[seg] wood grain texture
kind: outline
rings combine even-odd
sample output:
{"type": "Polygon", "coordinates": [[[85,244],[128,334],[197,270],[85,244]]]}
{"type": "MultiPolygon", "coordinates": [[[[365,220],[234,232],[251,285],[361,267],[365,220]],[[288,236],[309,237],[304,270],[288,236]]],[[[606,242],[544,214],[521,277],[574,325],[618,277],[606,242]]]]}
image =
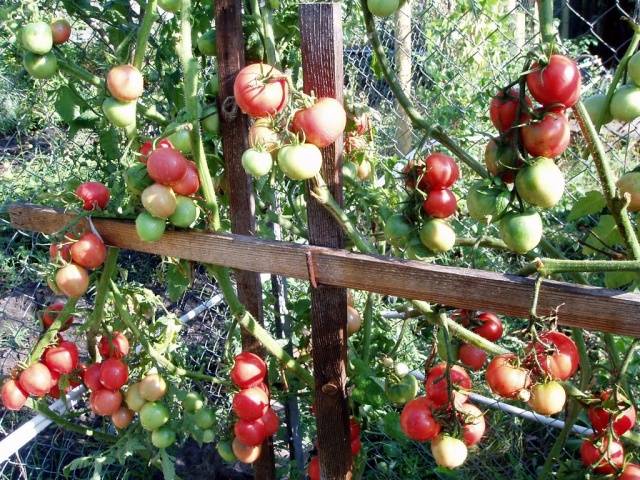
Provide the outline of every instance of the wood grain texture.
{"type": "MultiPolygon", "coordinates": [[[[499,314],[520,317],[528,316],[534,288],[534,279],[480,270],[437,265],[416,261],[347,252],[343,250],[272,241],[232,234],[212,234],[195,231],[167,231],[160,241],[152,243],[142,242],[137,236],[133,221],[94,218],[93,223],[108,245],[133,250],[220,265],[233,268],[280,275],[305,280],[309,279],[305,254],[312,249],[317,282],[324,285],[352,288],[405,298],[422,300],[458,308],[493,311],[499,314]]],[[[541,315],[548,315],[557,309],[561,325],[636,337],[640,337],[640,294],[554,281],[545,279],[541,289],[538,310],[541,315]]],[[[12,225],[17,229],[40,232],[51,235],[64,229],[77,216],[46,207],[24,204],[14,204],[8,208],[12,225]]]]}
{"type": "MultiPolygon", "coordinates": [[[[314,374],[316,384],[315,395],[318,452],[322,479],[348,479],[352,478],[352,462],[350,446],[349,412],[346,385],[347,338],[346,325],[346,289],[320,284],[311,291],[312,337],[314,374]]],[[[342,103],[343,82],[343,56],[341,10],[341,3],[302,3],[300,7],[300,26],[304,92],[319,97],[333,97],[342,103]]],[[[307,206],[309,237],[310,244],[326,247],[341,248],[343,244],[343,235],[341,229],[325,208],[309,198],[307,206]]],[[[321,173],[334,198],[342,205],[342,157],[343,139],[341,135],[334,144],[322,149],[323,162],[321,173]]]]}
{"type": "MultiPolygon", "coordinates": [[[[233,86],[236,75],[245,64],[242,24],[242,0],[216,0],[214,4],[216,30],[218,71],[220,82],[219,104],[220,120],[220,130],[226,175],[229,183],[229,191],[232,231],[238,234],[255,235],[255,205],[252,182],[241,165],[241,156],[248,147],[248,118],[236,107],[231,114],[226,111],[233,104],[233,86]]],[[[262,288],[259,274],[248,270],[234,270],[239,299],[259,323],[263,325],[262,288]]],[[[275,461],[272,441],[269,437],[264,443],[261,456],[254,464],[255,478],[267,480],[275,479],[275,461]]],[[[264,357],[265,351],[259,342],[251,334],[242,330],[242,348],[264,357]]]]}

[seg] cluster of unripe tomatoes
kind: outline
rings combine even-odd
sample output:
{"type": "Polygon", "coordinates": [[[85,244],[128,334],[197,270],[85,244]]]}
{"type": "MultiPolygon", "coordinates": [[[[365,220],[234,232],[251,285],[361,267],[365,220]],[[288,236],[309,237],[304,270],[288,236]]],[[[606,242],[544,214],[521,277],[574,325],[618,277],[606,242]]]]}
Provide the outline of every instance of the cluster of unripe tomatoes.
{"type": "Polygon", "coordinates": [[[33,77],[39,79],[47,79],[52,77],[58,70],[58,62],[55,54],[51,51],[54,45],[59,45],[68,41],[71,34],[71,27],[68,21],[61,19],[57,19],[49,23],[40,21],[29,23],[22,28],[19,38],[19,43],[25,51],[23,59],[23,65],[29,74],[33,77]]]}

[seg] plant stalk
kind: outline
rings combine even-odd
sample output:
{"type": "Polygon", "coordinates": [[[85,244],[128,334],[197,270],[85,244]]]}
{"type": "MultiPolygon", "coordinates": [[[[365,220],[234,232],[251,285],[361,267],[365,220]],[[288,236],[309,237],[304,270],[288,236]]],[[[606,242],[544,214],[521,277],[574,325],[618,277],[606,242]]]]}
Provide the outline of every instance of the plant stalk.
{"type": "Polygon", "coordinates": [[[133,61],[133,66],[140,70],[141,70],[144,62],[144,58],[149,39],[151,33],[151,29],[156,18],[156,14],[157,0],[148,0],[145,9],[143,18],[137,35],[136,48],[133,61]]]}
{"type": "Polygon", "coordinates": [[[107,296],[110,286],[110,282],[117,268],[117,261],[119,249],[110,246],[107,251],[107,255],[101,275],[97,286],[94,304],[94,308],[89,318],[87,329],[87,349],[93,361],[95,361],[97,356],[96,341],[96,337],[101,327],[104,316],[104,310],[107,296]]]}

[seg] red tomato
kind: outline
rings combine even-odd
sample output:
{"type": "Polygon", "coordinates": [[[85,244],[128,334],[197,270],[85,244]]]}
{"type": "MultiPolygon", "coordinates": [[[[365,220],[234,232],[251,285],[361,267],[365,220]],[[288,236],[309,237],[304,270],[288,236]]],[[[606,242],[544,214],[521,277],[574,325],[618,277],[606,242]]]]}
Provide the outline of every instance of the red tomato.
{"type": "Polygon", "coordinates": [[[103,184],[99,182],[85,182],[78,186],[75,191],[76,196],[80,198],[83,202],[83,209],[86,210],[102,209],[106,208],[110,198],[110,194],[108,188],[103,184]]]}
{"type": "Polygon", "coordinates": [[[245,351],[236,356],[234,364],[230,374],[232,382],[241,389],[245,389],[256,386],[263,382],[266,375],[267,369],[265,362],[258,356],[253,353],[245,351]]]}
{"type": "Polygon", "coordinates": [[[117,390],[123,386],[128,381],[128,367],[122,360],[114,358],[110,358],[103,361],[100,370],[100,382],[103,387],[110,390],[117,390]]]}
{"type": "Polygon", "coordinates": [[[89,286],[89,275],[86,269],[73,263],[70,263],[56,271],[55,282],[60,291],[68,297],[80,297],[86,292],[89,286]]]}
{"type": "Polygon", "coordinates": [[[334,143],[344,131],[346,124],[346,114],[342,104],[335,99],[325,97],[317,100],[315,104],[310,107],[303,109],[297,111],[294,115],[291,127],[292,131],[296,133],[302,133],[305,142],[313,144],[321,148],[326,147],[334,143]]]}
{"type": "Polygon", "coordinates": [[[235,422],[234,431],[235,436],[239,441],[248,446],[256,446],[262,444],[267,436],[265,426],[263,422],[259,420],[251,421],[240,419],[235,422]]]}
{"type": "Polygon", "coordinates": [[[57,19],[50,24],[52,35],[53,43],[57,45],[66,43],[70,37],[71,33],[71,26],[66,19],[57,19]]]}
{"type": "Polygon", "coordinates": [[[127,427],[132,421],[134,416],[134,412],[125,406],[121,406],[116,412],[111,415],[112,422],[116,428],[121,430],[127,427]]]}
{"type": "Polygon", "coordinates": [[[405,435],[412,440],[424,442],[432,439],[440,433],[441,425],[433,418],[431,408],[433,403],[425,397],[419,397],[408,402],[404,407],[400,417],[400,426],[405,435]]]}
{"type": "Polygon", "coordinates": [[[111,335],[105,335],[100,339],[98,348],[100,353],[103,358],[114,358],[118,359],[126,356],[129,350],[129,343],[126,337],[120,332],[115,332],[111,335]]]}
{"type": "Polygon", "coordinates": [[[463,426],[463,441],[468,447],[479,443],[485,431],[486,427],[484,416],[481,410],[471,403],[465,403],[458,407],[457,412],[463,426]]]}
{"type": "MultiPolygon", "coordinates": [[[[51,326],[58,316],[58,312],[62,311],[66,303],[62,301],[56,301],[45,308],[42,318],[43,327],[47,329],[51,326]]],[[[74,323],[75,317],[69,315],[69,317],[59,331],[63,331],[67,329],[74,323]]]]}
{"type": "Polygon", "coordinates": [[[515,364],[516,356],[513,354],[503,354],[495,357],[489,364],[486,371],[486,380],[492,391],[506,398],[516,398],[521,391],[530,385],[530,371],[520,367],[515,364]]]}
{"type": "MultiPolygon", "coordinates": [[[[519,103],[519,88],[515,86],[507,91],[499,91],[490,103],[490,117],[493,124],[498,131],[504,132],[512,128],[515,122],[519,103]]],[[[528,119],[525,109],[521,109],[520,123],[525,123],[528,119]]],[[[532,105],[529,97],[525,95],[525,100],[528,107],[532,105]]]]}
{"type": "Polygon", "coordinates": [[[568,148],[570,141],[570,132],[569,123],[564,113],[558,112],[546,112],[541,121],[535,121],[522,128],[522,138],[523,146],[530,155],[550,158],[554,158],[562,154],[568,148]]]}
{"type": "Polygon", "coordinates": [[[184,175],[176,182],[171,184],[171,187],[177,195],[190,196],[196,193],[200,187],[199,176],[196,164],[191,161],[187,161],[187,168],[184,175]]]}
{"type": "Polygon", "coordinates": [[[530,360],[536,368],[541,367],[544,372],[549,374],[553,379],[560,380],[567,380],[575,374],[579,366],[579,355],[577,347],[571,338],[560,332],[554,331],[547,331],[538,336],[540,341],[535,344],[529,345],[528,350],[533,353],[534,349],[537,355],[537,362],[530,360]]]}
{"type": "Polygon", "coordinates": [[[556,105],[561,105],[565,108],[571,107],[580,99],[581,76],[578,67],[574,61],[562,55],[552,55],[547,65],[541,67],[535,62],[532,67],[532,72],[528,74],[526,79],[528,88],[532,96],[545,107],[556,105]]]}
{"type": "Polygon", "coordinates": [[[51,244],[49,249],[50,259],[55,262],[58,261],[58,256],[62,261],[67,262],[71,261],[71,249],[72,243],[59,243],[51,244]]]}
{"type": "Polygon", "coordinates": [[[624,469],[622,473],[618,478],[618,480],[640,480],[640,465],[636,464],[628,464],[624,469]]]}
{"type": "Polygon", "coordinates": [[[279,418],[275,411],[271,408],[268,408],[266,413],[262,416],[260,420],[263,424],[265,429],[265,436],[268,437],[274,435],[278,432],[280,424],[279,418]]]}
{"type": "Polygon", "coordinates": [[[288,93],[288,88],[286,80],[283,74],[272,66],[261,63],[257,63],[246,66],[238,73],[234,82],[234,94],[236,102],[243,112],[255,118],[271,116],[283,110],[287,103],[288,93]]]}
{"type": "Polygon", "coordinates": [[[90,397],[90,405],[92,410],[98,415],[105,416],[109,415],[110,416],[117,412],[121,406],[122,402],[122,393],[118,390],[99,389],[91,392],[90,397]]]}
{"type": "Polygon", "coordinates": [[[350,441],[350,443],[352,456],[355,456],[360,452],[361,448],[361,442],[360,438],[355,438],[350,441]]]}
{"type": "Polygon", "coordinates": [[[422,175],[419,184],[420,189],[424,191],[448,189],[456,182],[460,175],[459,167],[453,158],[442,153],[436,152],[426,157],[424,166],[418,167],[418,173],[422,175]]]}
{"type": "MultiPolygon", "coordinates": [[[[436,406],[440,407],[449,403],[446,373],[446,362],[441,362],[429,370],[425,383],[425,389],[427,398],[436,406]]],[[[457,391],[461,395],[456,396],[461,403],[465,401],[467,397],[463,390],[472,390],[472,382],[466,371],[461,367],[457,365],[451,365],[450,372],[452,385],[461,388],[463,392],[457,391]]]]}
{"type": "Polygon", "coordinates": [[[607,474],[615,474],[617,469],[621,468],[624,462],[624,451],[622,445],[617,441],[609,442],[606,436],[601,438],[592,437],[583,441],[580,448],[580,454],[583,464],[592,468],[596,473],[607,474]]]}
{"type": "Polygon", "coordinates": [[[359,423],[358,422],[355,418],[351,417],[350,420],[350,436],[351,440],[352,440],[359,437],[361,432],[361,428],[359,423]]]}
{"type": "Polygon", "coordinates": [[[307,474],[310,480],[321,480],[320,467],[319,460],[318,456],[313,456],[310,460],[307,470],[307,474]]]}
{"type": "Polygon", "coordinates": [[[77,368],[79,355],[77,346],[73,342],[67,341],[63,341],[57,346],[53,346],[47,349],[44,355],[44,362],[50,371],[56,372],[60,374],[69,374],[77,368]]]}
{"type": "Polygon", "coordinates": [[[233,403],[233,409],[235,413],[239,418],[251,421],[262,417],[267,411],[269,404],[268,396],[262,388],[258,387],[253,387],[241,391],[234,396],[233,403]]]}
{"type": "Polygon", "coordinates": [[[83,373],[83,382],[88,389],[95,391],[103,388],[100,382],[101,367],[101,363],[92,363],[83,373]]]}
{"type": "Polygon", "coordinates": [[[497,341],[502,337],[503,331],[503,325],[500,319],[496,314],[489,312],[478,312],[474,319],[478,322],[482,324],[474,328],[471,330],[475,333],[490,341],[497,341]]]}
{"type": "MultiPolygon", "coordinates": [[[[141,162],[146,164],[148,159],[149,154],[154,150],[153,145],[153,141],[150,140],[145,142],[140,146],[139,151],[140,154],[139,159],[141,162]]],[[[174,147],[170,140],[166,138],[164,138],[156,142],[155,149],[163,148],[174,149],[174,147]]]]}
{"type": "Polygon", "coordinates": [[[463,343],[460,347],[458,351],[458,356],[459,360],[472,370],[477,371],[481,369],[486,362],[488,356],[485,351],[473,345],[469,344],[463,343]]]}
{"type": "Polygon", "coordinates": [[[142,95],[144,87],[143,77],[140,71],[135,67],[131,65],[121,65],[111,68],[107,75],[106,84],[107,88],[113,97],[122,102],[127,102],[134,101],[142,95]]]}
{"type": "Polygon", "coordinates": [[[184,176],[188,166],[187,161],[183,155],[177,150],[170,148],[160,148],[155,150],[148,156],[147,165],[148,174],[154,181],[163,185],[169,185],[178,181],[184,176]]]}
{"type": "Polygon", "coordinates": [[[4,383],[0,392],[0,395],[4,408],[8,410],[17,411],[21,409],[26,402],[28,395],[15,380],[11,379],[4,383]]]}
{"type": "Polygon", "coordinates": [[[456,213],[457,205],[457,199],[451,190],[444,189],[442,190],[431,190],[423,204],[423,210],[428,215],[435,218],[447,218],[456,213]]]}
{"type": "Polygon", "coordinates": [[[37,397],[41,397],[47,394],[52,385],[52,376],[50,371],[47,366],[40,362],[36,362],[21,372],[18,381],[20,386],[24,392],[37,397]]]}
{"type": "MultiPolygon", "coordinates": [[[[613,423],[613,430],[616,435],[620,436],[633,428],[636,422],[636,412],[633,405],[628,404],[628,400],[623,399],[622,409],[624,408],[621,412],[619,407],[614,407],[614,411],[611,412],[601,406],[593,406],[589,408],[587,413],[594,430],[598,433],[602,432],[607,429],[611,420],[611,415],[616,414],[613,423]],[[623,405],[628,405],[626,409],[623,405]]],[[[605,391],[600,394],[600,397],[603,402],[609,399],[611,395],[611,391],[605,391]]]]}
{"type": "Polygon", "coordinates": [[[89,232],[82,235],[78,241],[71,246],[71,255],[72,259],[76,264],[89,269],[93,269],[97,268],[103,264],[106,258],[107,252],[106,248],[102,239],[95,234],[90,232],[89,232]]]}

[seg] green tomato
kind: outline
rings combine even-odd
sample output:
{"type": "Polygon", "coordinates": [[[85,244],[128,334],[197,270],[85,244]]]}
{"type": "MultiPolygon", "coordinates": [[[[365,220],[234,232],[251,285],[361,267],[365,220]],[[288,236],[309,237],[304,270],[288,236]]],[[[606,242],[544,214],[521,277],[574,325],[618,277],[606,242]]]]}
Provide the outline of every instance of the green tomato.
{"type": "Polygon", "coordinates": [[[217,52],[216,43],[216,29],[209,29],[200,36],[197,40],[197,46],[200,53],[205,56],[216,56],[217,52]]]}
{"type": "Polygon", "coordinates": [[[367,0],[367,6],[370,12],[374,15],[380,17],[386,17],[394,13],[399,7],[399,0],[367,0]]]}
{"type": "Polygon", "coordinates": [[[176,13],[180,11],[181,4],[181,0],[158,0],[158,5],[164,10],[168,12],[176,13]]]}
{"type": "Polygon", "coordinates": [[[488,218],[493,221],[508,207],[510,194],[508,190],[490,185],[488,185],[484,182],[480,181],[475,183],[470,189],[467,198],[467,208],[471,217],[480,222],[486,222],[488,218]]]}
{"type": "Polygon", "coordinates": [[[136,101],[128,102],[121,102],[111,97],[107,97],[104,101],[102,107],[104,113],[108,120],[115,126],[121,128],[125,128],[132,125],[135,125],[136,121],[136,101]]]}
{"type": "Polygon", "coordinates": [[[280,168],[286,176],[293,180],[306,180],[312,178],[320,171],[322,164],[322,155],[320,149],[316,146],[312,144],[300,144],[296,145],[286,145],[280,149],[277,156],[278,164],[280,168]]]}
{"type": "Polygon", "coordinates": [[[140,239],[146,242],[154,242],[160,239],[165,231],[166,223],[165,219],[161,219],[154,217],[147,212],[142,212],[137,217],[135,222],[136,224],[136,230],[140,239]]]}
{"type": "Polygon", "coordinates": [[[185,397],[182,401],[182,405],[185,410],[190,413],[193,413],[201,409],[204,405],[203,397],[199,393],[195,392],[188,392],[185,397]]]}
{"type": "Polygon", "coordinates": [[[526,166],[519,171],[516,177],[515,185],[517,191],[523,200],[530,204],[543,208],[550,208],[556,205],[560,200],[564,192],[565,182],[563,174],[553,160],[545,157],[539,157],[532,163],[526,166]]]}
{"type": "Polygon", "coordinates": [[[244,170],[249,174],[257,178],[268,174],[271,169],[273,162],[272,156],[269,152],[257,150],[253,148],[248,148],[243,154],[241,159],[244,170]]]}
{"type": "Polygon", "coordinates": [[[37,79],[47,79],[52,77],[58,70],[58,64],[56,56],[51,52],[44,55],[37,55],[27,51],[23,59],[23,66],[31,76],[37,79]]]}
{"type": "Polygon", "coordinates": [[[213,442],[215,438],[215,434],[214,430],[210,429],[207,429],[202,431],[201,438],[201,442],[207,444],[207,443],[211,443],[213,442]]]}
{"type": "Polygon", "coordinates": [[[407,245],[405,249],[405,254],[406,258],[413,260],[417,260],[424,261],[430,259],[434,257],[434,253],[427,249],[424,245],[420,239],[420,237],[416,235],[417,236],[411,236],[407,242],[407,245]]]}
{"type": "Polygon", "coordinates": [[[618,180],[616,184],[621,193],[630,195],[630,202],[628,206],[628,210],[633,212],[640,211],[640,172],[632,171],[626,173],[618,180]]]}
{"type": "Polygon", "coordinates": [[[139,196],[143,190],[154,183],[152,179],[148,175],[146,165],[142,163],[137,163],[127,169],[125,173],[125,183],[129,192],[134,195],[139,196]]]}
{"type": "Polygon", "coordinates": [[[210,78],[206,86],[206,90],[209,95],[214,96],[218,96],[220,88],[219,81],[219,77],[217,72],[213,72],[215,73],[211,74],[210,78]]]}
{"type": "Polygon", "coordinates": [[[53,36],[51,28],[49,24],[45,22],[34,22],[26,25],[21,29],[20,39],[22,46],[25,50],[38,55],[45,55],[52,49],[53,43],[53,36]]]}
{"type": "Polygon", "coordinates": [[[385,237],[390,244],[397,246],[402,246],[406,243],[409,236],[413,229],[413,225],[401,214],[394,214],[386,219],[384,230],[385,237]]]}
{"type": "Polygon", "coordinates": [[[627,66],[628,75],[631,80],[638,86],[640,86],[640,52],[636,52],[629,60],[627,66]]]}
{"type": "Polygon", "coordinates": [[[513,213],[506,216],[500,221],[500,236],[510,249],[521,254],[527,253],[538,245],[542,237],[543,229],[542,221],[540,215],[534,211],[529,211],[522,213],[513,213]]]}
{"type": "Polygon", "coordinates": [[[157,402],[147,402],[141,409],[139,413],[140,421],[143,428],[150,431],[153,431],[158,429],[168,422],[169,418],[169,410],[164,404],[157,402]]]}
{"type": "Polygon", "coordinates": [[[230,441],[222,441],[217,444],[216,449],[221,458],[226,462],[231,463],[236,461],[237,459],[233,451],[232,446],[230,441]]]}
{"type": "Polygon", "coordinates": [[[448,223],[440,219],[431,219],[426,221],[419,233],[421,240],[425,247],[435,252],[445,252],[453,248],[455,244],[456,236],[454,230],[450,227],[448,223]]]}
{"type": "Polygon", "coordinates": [[[616,91],[612,98],[610,106],[610,113],[614,119],[624,122],[630,122],[640,116],[640,88],[630,85],[624,85],[616,91]]]}
{"type": "Polygon", "coordinates": [[[173,214],[169,217],[169,221],[174,225],[178,227],[186,228],[193,224],[198,218],[200,213],[200,209],[192,199],[188,197],[177,195],[176,198],[176,208],[173,214]]]}
{"type": "Polygon", "coordinates": [[[588,113],[590,118],[595,125],[604,125],[610,122],[613,118],[608,107],[607,96],[603,94],[598,94],[589,97],[582,101],[588,113]]]}
{"type": "Polygon", "coordinates": [[[203,129],[208,132],[216,135],[219,134],[220,126],[220,120],[218,112],[216,107],[213,106],[205,110],[203,119],[201,122],[203,129]]]}
{"type": "Polygon", "coordinates": [[[176,434],[174,430],[167,426],[163,426],[158,429],[153,431],[151,435],[151,440],[153,445],[157,448],[163,449],[169,447],[175,442],[176,438],[176,434]]]}
{"type": "MultiPolygon", "coordinates": [[[[190,134],[188,130],[180,128],[167,137],[171,142],[174,147],[181,152],[185,154],[190,154],[192,150],[191,149],[191,143],[190,134]]],[[[167,130],[173,130],[181,124],[174,122],[167,125],[167,130]]]]}
{"type": "Polygon", "coordinates": [[[213,410],[209,408],[202,408],[194,414],[194,421],[196,425],[200,428],[204,430],[211,428],[215,423],[215,414],[213,410]]]}
{"type": "Polygon", "coordinates": [[[407,375],[399,382],[394,382],[387,379],[385,383],[385,392],[388,400],[397,405],[403,405],[416,397],[419,387],[418,381],[411,375],[407,375]]]}

